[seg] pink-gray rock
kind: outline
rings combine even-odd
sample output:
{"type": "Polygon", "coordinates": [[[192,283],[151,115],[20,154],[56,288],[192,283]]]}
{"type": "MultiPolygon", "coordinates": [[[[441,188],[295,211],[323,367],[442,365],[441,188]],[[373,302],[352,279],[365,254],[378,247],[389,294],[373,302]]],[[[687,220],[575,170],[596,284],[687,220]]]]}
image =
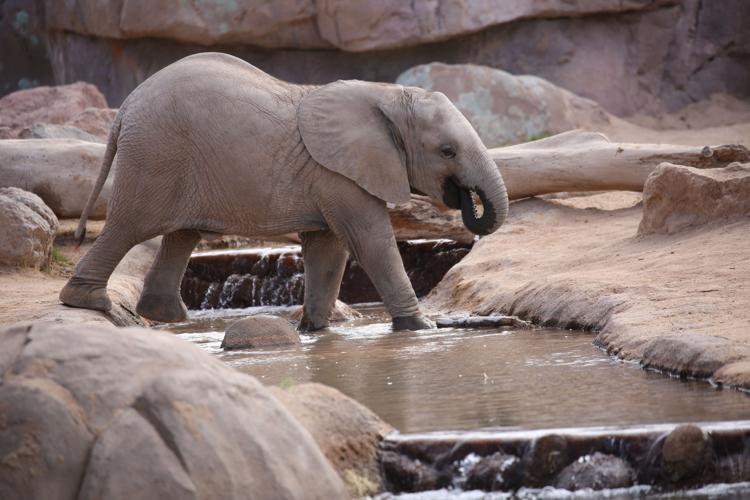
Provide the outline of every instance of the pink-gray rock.
{"type": "Polygon", "coordinates": [[[271,48],[284,47],[309,48],[320,48],[331,46],[319,36],[315,20],[316,8],[314,0],[237,0],[230,2],[196,2],[188,0],[131,0],[124,2],[104,2],[92,0],[76,0],[72,2],[47,1],[46,14],[48,28],[107,38],[139,38],[154,37],[204,45],[239,43],[271,48]]]}
{"type": "Polygon", "coordinates": [[[470,490],[477,489],[485,491],[498,491],[509,490],[517,488],[521,479],[522,472],[520,467],[521,463],[517,456],[505,454],[501,452],[496,452],[491,455],[479,459],[467,472],[465,485],[465,489],[470,490]]]}
{"type": "Polygon", "coordinates": [[[487,147],[496,147],[529,141],[577,128],[591,129],[609,123],[609,115],[595,102],[582,98],[539,77],[525,75],[517,76],[498,69],[473,65],[451,65],[440,63],[432,63],[414,67],[401,74],[396,81],[403,85],[420,87],[432,91],[439,91],[445,94],[467,118],[487,147]]]}
{"type": "Polygon", "coordinates": [[[5,187],[0,189],[0,265],[24,267],[44,268],[50,263],[53,242],[58,226],[57,218],[50,208],[46,206],[41,198],[34,194],[15,187],[5,187]]]}
{"type": "Polygon", "coordinates": [[[662,163],[647,178],[643,192],[643,217],[638,229],[638,234],[642,235],[658,233],[674,233],[690,228],[707,224],[722,223],[750,216],[750,163],[734,163],[724,168],[700,169],[667,163],[662,163]]]}
{"type": "Polygon", "coordinates": [[[627,462],[618,457],[597,452],[590,455],[585,455],[563,469],[555,481],[555,487],[572,491],[583,489],[601,490],[602,489],[625,488],[633,485],[636,476],[634,471],[627,462]]]}
{"type": "Polygon", "coordinates": [[[89,108],[107,108],[107,103],[104,97],[94,85],[82,82],[78,82],[68,85],[49,87],[42,86],[27,90],[20,90],[12,93],[0,99],[0,139],[17,138],[20,131],[37,123],[55,124],[59,125],[69,123],[93,134],[92,127],[80,126],[84,121],[92,122],[92,117],[79,117],[89,108]]]}
{"type": "MultiPolygon", "coordinates": [[[[18,187],[36,194],[46,203],[59,218],[76,218],[80,216],[100,170],[105,148],[105,144],[69,139],[37,139],[35,140],[0,140],[0,187],[18,187]]],[[[101,219],[105,217],[113,176],[110,175],[97,202],[95,203],[92,215],[94,219],[101,219]]]]}
{"type": "Polygon", "coordinates": [[[606,0],[549,0],[530,2],[526,0],[506,0],[499,2],[484,0],[439,0],[428,2],[405,2],[397,0],[379,0],[364,2],[352,2],[345,0],[317,0],[318,24],[322,37],[333,45],[349,51],[359,51],[388,49],[438,41],[464,34],[472,33],[493,25],[534,18],[573,17],[595,14],[627,12],[670,3],[669,0],[632,0],[625,2],[613,2],[606,0]]]}
{"type": "Polygon", "coordinates": [[[231,368],[171,334],[138,328],[121,329],[97,325],[58,325],[39,323],[16,326],[0,331],[0,465],[0,498],[112,499],[255,498],[346,498],[344,486],[309,434],[258,381],[231,368]]]}
{"type": "Polygon", "coordinates": [[[300,343],[299,334],[291,323],[283,318],[270,315],[254,315],[234,322],[226,328],[225,335],[222,341],[221,347],[226,350],[237,349],[243,349],[272,346],[294,345],[300,343]]]}

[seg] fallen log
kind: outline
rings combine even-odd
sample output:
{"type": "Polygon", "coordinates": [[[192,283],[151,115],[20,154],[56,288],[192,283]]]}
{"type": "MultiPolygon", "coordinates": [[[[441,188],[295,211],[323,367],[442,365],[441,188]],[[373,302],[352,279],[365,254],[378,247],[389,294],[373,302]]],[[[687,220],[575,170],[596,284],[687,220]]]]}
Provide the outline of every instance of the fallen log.
{"type": "Polygon", "coordinates": [[[491,149],[490,153],[502,174],[511,200],[559,192],[605,191],[609,190],[642,191],[646,178],[662,161],[700,168],[715,168],[724,167],[733,162],[750,162],[750,153],[747,148],[737,145],[706,146],[702,147],[661,144],[639,144],[610,142],[606,136],[599,133],[574,130],[536,141],[513,146],[491,149]]]}

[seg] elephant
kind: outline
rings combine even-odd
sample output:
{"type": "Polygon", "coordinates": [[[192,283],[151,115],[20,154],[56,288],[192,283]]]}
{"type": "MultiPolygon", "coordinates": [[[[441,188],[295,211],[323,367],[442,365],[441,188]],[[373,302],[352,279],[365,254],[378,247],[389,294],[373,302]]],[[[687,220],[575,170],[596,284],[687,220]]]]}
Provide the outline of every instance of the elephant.
{"type": "Polygon", "coordinates": [[[225,234],[263,237],[300,233],[306,282],[300,330],[312,331],[328,327],[329,315],[337,297],[347,257],[350,252],[368,274],[391,317],[393,330],[418,330],[435,326],[422,312],[399,255],[387,205],[408,203],[411,193],[423,194],[442,204],[462,211],[462,221],[471,232],[482,235],[495,231],[506,219],[509,199],[501,175],[475,130],[444,94],[401,85],[350,80],[318,86],[292,84],[274,78],[241,59],[220,52],[191,55],[164,68],[142,82],[124,101],[113,123],[100,173],[75,232],[79,242],[85,237],[85,223],[114,162],[114,177],[104,228],[60,293],[60,301],[70,306],[106,311],[112,307],[105,288],[112,271],[132,246],[163,234],[158,254],[146,276],[136,312],[147,319],[163,322],[184,321],[187,312],[178,290],[191,253],[200,239],[225,234]]]}

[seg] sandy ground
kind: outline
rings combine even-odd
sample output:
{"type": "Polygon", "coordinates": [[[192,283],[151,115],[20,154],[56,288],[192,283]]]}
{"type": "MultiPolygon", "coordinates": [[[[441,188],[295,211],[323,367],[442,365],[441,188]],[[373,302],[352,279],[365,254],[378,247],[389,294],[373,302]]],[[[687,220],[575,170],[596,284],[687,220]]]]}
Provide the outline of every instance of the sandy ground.
{"type": "Polygon", "coordinates": [[[622,358],[640,360],[647,366],[679,374],[713,378],[716,382],[750,387],[750,221],[744,220],[723,225],[713,225],[672,235],[635,236],[642,213],[636,194],[618,192],[564,199],[528,199],[512,204],[508,222],[497,232],[481,240],[464,260],[455,266],[427,299],[427,307],[435,312],[466,311],[483,314],[499,312],[529,318],[541,324],[597,330],[596,343],[622,358]]]}

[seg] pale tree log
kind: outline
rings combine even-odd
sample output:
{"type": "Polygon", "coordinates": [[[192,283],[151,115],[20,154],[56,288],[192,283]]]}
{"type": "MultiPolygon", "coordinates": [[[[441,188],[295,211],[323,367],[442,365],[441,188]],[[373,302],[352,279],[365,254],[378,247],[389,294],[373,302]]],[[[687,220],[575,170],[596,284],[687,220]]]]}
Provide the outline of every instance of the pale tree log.
{"type": "Polygon", "coordinates": [[[502,174],[511,200],[559,192],[605,191],[609,190],[642,191],[646,178],[660,163],[665,162],[700,168],[719,168],[736,161],[744,162],[750,160],[750,154],[746,148],[738,145],[706,146],[702,147],[661,144],[638,144],[610,142],[603,134],[575,130],[532,142],[506,147],[490,149],[490,153],[502,174]]]}

